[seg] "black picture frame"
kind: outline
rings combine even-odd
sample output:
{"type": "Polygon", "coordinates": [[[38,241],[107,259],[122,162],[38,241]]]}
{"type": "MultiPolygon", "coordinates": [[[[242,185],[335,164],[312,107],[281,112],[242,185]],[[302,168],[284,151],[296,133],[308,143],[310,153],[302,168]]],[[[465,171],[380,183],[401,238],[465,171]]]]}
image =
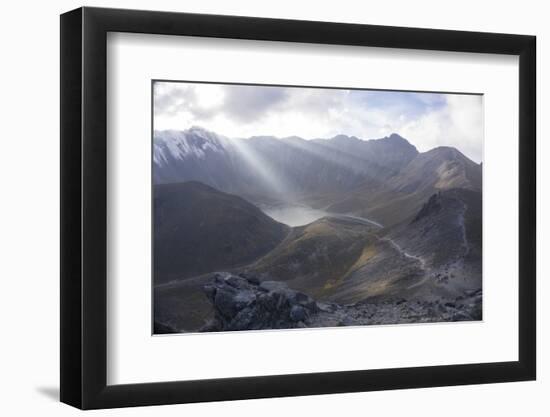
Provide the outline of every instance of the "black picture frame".
{"type": "Polygon", "coordinates": [[[273,19],[83,7],[61,15],[61,355],[61,401],[82,409],[89,409],[321,394],[534,380],[536,376],[536,70],[536,38],[532,36],[273,19]],[[120,32],[311,43],[514,55],[519,56],[519,292],[519,361],[284,375],[120,385],[107,386],[107,284],[106,260],[107,228],[107,182],[106,41],[108,32],[120,32]]]}

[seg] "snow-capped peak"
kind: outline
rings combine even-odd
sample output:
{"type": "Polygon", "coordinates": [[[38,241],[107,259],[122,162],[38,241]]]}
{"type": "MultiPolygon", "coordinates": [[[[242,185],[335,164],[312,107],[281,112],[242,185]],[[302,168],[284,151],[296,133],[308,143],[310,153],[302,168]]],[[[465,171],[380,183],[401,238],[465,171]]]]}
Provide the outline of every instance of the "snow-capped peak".
{"type": "Polygon", "coordinates": [[[155,163],[161,165],[165,163],[170,159],[174,159],[183,160],[189,156],[201,159],[205,158],[206,153],[211,152],[223,152],[223,146],[218,136],[214,133],[200,127],[194,126],[184,131],[171,130],[155,131],[153,141],[154,148],[153,153],[153,158],[155,163]]]}

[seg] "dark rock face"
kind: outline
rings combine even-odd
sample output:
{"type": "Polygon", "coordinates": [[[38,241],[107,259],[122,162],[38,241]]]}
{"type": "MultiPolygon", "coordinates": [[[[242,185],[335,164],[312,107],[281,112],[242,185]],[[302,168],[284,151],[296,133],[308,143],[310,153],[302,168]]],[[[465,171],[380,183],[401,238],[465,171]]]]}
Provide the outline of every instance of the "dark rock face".
{"type": "Polygon", "coordinates": [[[423,206],[413,220],[413,223],[418,221],[425,217],[430,215],[436,213],[441,210],[442,207],[440,199],[440,193],[436,193],[438,194],[433,194],[423,206]]]}
{"type": "Polygon", "coordinates": [[[164,334],[179,333],[179,331],[175,328],[168,324],[161,323],[157,321],[154,321],[154,334],[164,334]]]}
{"type": "Polygon", "coordinates": [[[289,288],[284,282],[270,281],[259,282],[257,278],[247,275],[239,276],[224,272],[215,274],[210,282],[204,286],[204,292],[215,308],[215,317],[199,330],[204,332],[213,331],[257,330],[262,329],[285,329],[315,327],[328,327],[385,324],[481,320],[481,305],[482,295],[481,290],[470,291],[456,298],[427,300],[408,300],[401,298],[377,302],[367,301],[350,304],[342,304],[323,302],[317,302],[307,295],[289,288]]]}
{"type": "Polygon", "coordinates": [[[256,278],[247,276],[239,276],[226,273],[217,273],[211,283],[205,285],[204,290],[215,309],[215,318],[204,327],[201,331],[218,331],[272,329],[303,327],[303,321],[319,310],[314,300],[305,294],[290,289],[283,282],[265,281],[260,283],[256,278]]]}

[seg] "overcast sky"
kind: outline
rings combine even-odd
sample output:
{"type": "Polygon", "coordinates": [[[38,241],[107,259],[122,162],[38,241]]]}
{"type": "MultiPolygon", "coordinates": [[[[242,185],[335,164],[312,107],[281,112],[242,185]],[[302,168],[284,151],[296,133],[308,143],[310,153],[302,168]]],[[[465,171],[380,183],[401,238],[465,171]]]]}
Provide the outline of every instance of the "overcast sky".
{"type": "Polygon", "coordinates": [[[199,126],[229,137],[247,138],[251,136],[270,135],[278,137],[299,136],[305,139],[329,138],[339,134],[352,135],[364,139],[374,139],[397,133],[406,138],[422,152],[442,145],[455,147],[477,163],[482,161],[483,125],[482,97],[474,95],[440,94],[378,91],[231,85],[166,82],[154,82],[154,128],[158,130],[170,129],[183,130],[193,126],[199,126]]]}

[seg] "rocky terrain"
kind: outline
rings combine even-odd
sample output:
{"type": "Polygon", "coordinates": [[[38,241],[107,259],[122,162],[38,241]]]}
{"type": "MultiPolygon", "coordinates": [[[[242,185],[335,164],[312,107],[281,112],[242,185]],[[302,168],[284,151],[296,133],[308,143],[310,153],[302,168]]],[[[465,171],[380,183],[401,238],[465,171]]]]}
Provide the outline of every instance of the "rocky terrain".
{"type": "MultiPolygon", "coordinates": [[[[215,273],[204,287],[203,291],[214,307],[215,315],[198,331],[225,331],[349,326],[358,325],[371,325],[480,320],[482,312],[481,307],[482,291],[470,291],[451,299],[439,299],[431,301],[409,300],[402,298],[387,300],[380,302],[361,302],[350,304],[341,304],[316,301],[304,293],[290,289],[286,284],[278,281],[260,281],[255,277],[246,274],[236,275],[229,273],[215,273]]],[[[171,333],[183,330],[156,322],[158,333],[171,333]]]]}
{"type": "Polygon", "coordinates": [[[399,135],[368,141],[342,135],[329,139],[305,140],[298,138],[255,137],[247,139],[229,139],[198,127],[182,132],[171,131],[155,132],[154,153],[154,303],[155,333],[329,326],[472,320],[481,319],[482,279],[482,168],[454,148],[440,147],[421,153],[399,135]],[[290,225],[290,220],[275,219],[276,212],[285,212],[284,207],[309,209],[306,222],[290,225]]]}

